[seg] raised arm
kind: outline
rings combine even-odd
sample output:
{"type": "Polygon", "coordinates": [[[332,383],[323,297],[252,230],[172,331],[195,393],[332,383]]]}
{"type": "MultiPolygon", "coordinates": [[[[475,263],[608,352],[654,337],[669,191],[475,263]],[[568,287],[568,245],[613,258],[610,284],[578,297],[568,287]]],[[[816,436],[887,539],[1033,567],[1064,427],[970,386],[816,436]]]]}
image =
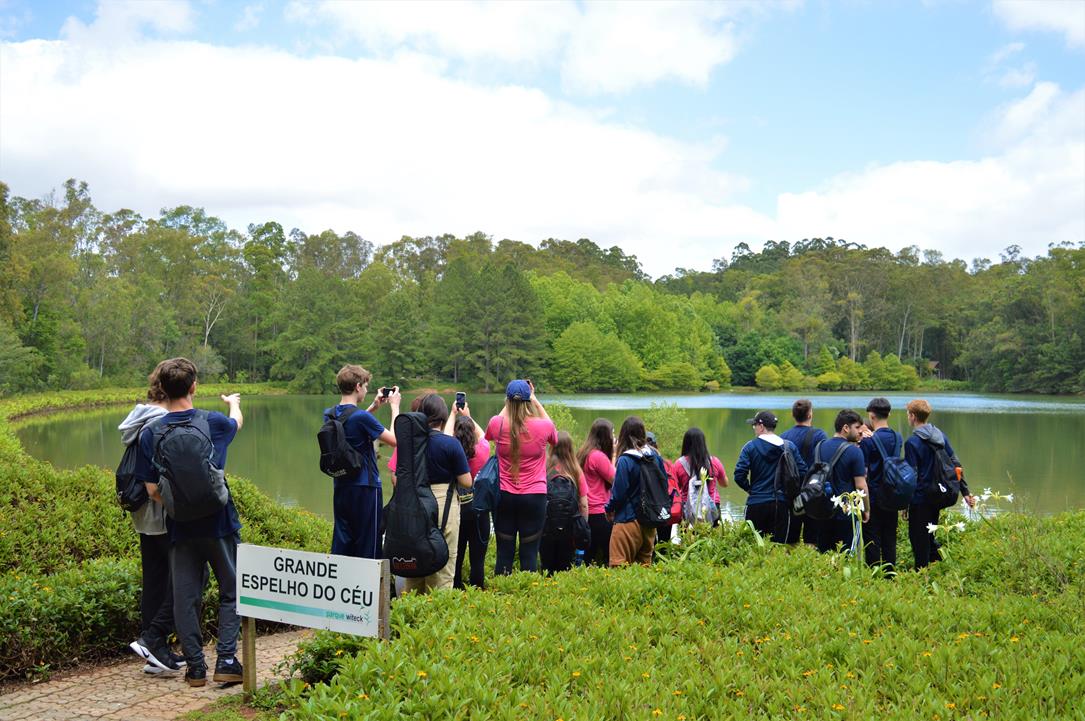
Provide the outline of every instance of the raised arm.
{"type": "Polygon", "coordinates": [[[240,394],[235,393],[233,394],[220,396],[221,400],[227,404],[229,417],[235,421],[239,431],[243,424],[243,416],[240,407],[240,394]]]}

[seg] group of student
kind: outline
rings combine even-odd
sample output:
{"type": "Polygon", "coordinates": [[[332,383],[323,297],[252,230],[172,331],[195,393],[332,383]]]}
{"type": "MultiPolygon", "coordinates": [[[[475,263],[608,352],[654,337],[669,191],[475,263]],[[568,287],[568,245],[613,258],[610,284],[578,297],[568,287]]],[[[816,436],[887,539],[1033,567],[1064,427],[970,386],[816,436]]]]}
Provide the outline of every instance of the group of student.
{"type": "MultiPolygon", "coordinates": [[[[430,429],[425,451],[425,481],[439,509],[448,508],[440,526],[449,551],[448,563],[427,577],[407,579],[404,590],[418,592],[485,584],[484,562],[492,528],[496,543],[495,574],[511,574],[516,560],[520,570],[553,573],[571,568],[579,541],[585,563],[606,566],[650,563],[656,542],[671,540],[673,527],[682,522],[720,523],[720,488],[730,484],[723,462],[709,451],[703,431],[692,427],[684,433],[680,456],[672,462],[661,456],[653,435],[638,416],[628,416],[617,431],[605,417],[595,420],[578,448],[570,434],[557,430],[529,380],[514,380],[507,385],[504,407],[482,427],[462,396],[450,407],[438,393],[420,394],[409,406],[430,429]],[[647,524],[638,516],[647,463],[666,479],[674,507],[668,521],[647,524]],[[496,454],[500,493],[492,514],[473,507],[471,489],[492,453],[496,454]],[[547,523],[557,479],[572,484],[573,512],[585,533],[575,533],[572,524],[547,523]]],[[[241,525],[224,477],[228,446],[243,423],[238,394],[221,396],[228,413],[195,409],[198,370],[189,360],[176,358],[161,362],[151,374],[147,402],[138,404],[118,428],[134,455],[134,481],[146,494],[145,502],[132,509],[133,524],[139,534],[143,575],[140,638],[130,648],[146,660],[145,673],[184,672],[190,686],[204,686],[207,675],[199,619],[200,600],[211,568],[219,588],[217,659],[212,680],[222,683],[241,682],[242,668],[236,657],[239,622],[236,609],[236,556],[241,525]],[[205,500],[196,500],[175,480],[191,477],[205,500]],[[166,640],[176,630],[184,655],[174,655],[166,640]]],[[[851,546],[857,523],[841,511],[821,522],[796,512],[777,480],[782,453],[792,454],[800,475],[829,458],[833,492],[863,491],[862,532],[866,562],[895,568],[898,513],[879,503],[885,466],[876,439],[887,455],[898,456],[903,444],[905,461],[916,470],[917,487],[905,514],[917,569],[941,558],[930,524],[937,525],[939,508],[926,496],[939,471],[931,441],[956,458],[944,434],[928,421],[932,409],[924,399],[909,402],[906,415],[914,431],[906,442],[887,424],[891,409],[888,399],[875,397],[868,405],[866,422],[852,409],[837,413],[833,437],[812,426],[813,410],[810,400],[798,400],[791,409],[796,425],[777,436],[778,417],[763,410],[747,421],[756,436],[743,446],[734,465],[734,480],[748,495],[744,517],[776,543],[809,543],[824,551],[851,546]]],[[[394,424],[402,403],[399,388],[381,388],[363,409],[372,375],[359,365],[345,365],[336,376],[340,402],[324,410],[322,417],[340,422],[345,440],[359,455],[358,471],[334,478],[332,554],[381,559],[385,518],[377,449],[380,444],[396,448],[396,434],[379,423],[374,412],[388,404],[394,424]]],[[[388,465],[394,485],[399,461],[394,452],[388,465]]],[[[961,492],[969,506],[976,502],[961,479],[961,492]]]]}
{"type": "MultiPolygon", "coordinates": [[[[440,509],[447,494],[458,488],[460,499],[442,530],[450,550],[448,565],[428,578],[407,580],[407,589],[423,591],[469,585],[484,587],[484,561],[492,529],[496,542],[495,575],[510,573],[517,558],[520,570],[553,573],[571,567],[577,543],[571,525],[555,533],[548,522],[548,507],[553,509],[554,477],[568,479],[576,488],[577,507],[590,533],[583,549],[584,563],[608,566],[650,562],[656,541],[670,541],[673,528],[683,520],[720,523],[720,489],[730,483],[723,462],[709,452],[704,434],[698,427],[686,430],[679,457],[672,462],[660,455],[655,438],[638,416],[627,417],[617,432],[609,419],[595,419],[579,447],[567,432],[558,432],[528,379],[509,382],[504,407],[483,426],[474,420],[466,403],[450,406],[437,394],[420,395],[411,404],[444,439],[431,439],[427,452],[428,482],[440,509]],[[638,520],[643,459],[650,459],[669,480],[675,508],[668,523],[652,524],[638,520]],[[469,489],[492,452],[498,456],[500,500],[491,513],[473,510],[469,489]]],[[[907,404],[907,416],[913,432],[907,442],[887,424],[892,408],[886,398],[875,398],[867,405],[865,421],[852,409],[837,413],[832,437],[813,426],[813,406],[809,400],[797,400],[792,409],[795,425],[777,436],[778,417],[763,410],[747,421],[756,437],[744,445],[734,465],[734,481],[748,494],[744,517],[760,532],[778,543],[808,543],[824,552],[853,546],[858,523],[841,509],[823,521],[796,512],[777,479],[780,456],[786,450],[793,454],[801,477],[818,462],[830,462],[831,486],[835,494],[863,490],[862,535],[866,562],[895,570],[899,512],[882,503],[884,466],[878,440],[886,454],[899,457],[903,446],[905,460],[916,470],[917,488],[905,513],[917,569],[939,558],[938,543],[927,525],[937,523],[939,511],[924,495],[940,469],[930,439],[956,458],[943,433],[928,421],[932,407],[922,399],[907,404]]],[[[392,446],[396,439],[372,414],[385,403],[391,406],[393,419],[399,412],[399,389],[380,389],[364,413],[357,410],[368,392],[369,371],[349,364],[336,376],[342,399],[324,415],[343,418],[349,441],[366,457],[366,471],[335,481],[335,553],[379,558],[383,522],[375,440],[392,446]]],[[[975,502],[961,478],[961,493],[970,506],[975,502]]],[[[397,459],[394,453],[388,464],[394,484],[397,459]]]]}

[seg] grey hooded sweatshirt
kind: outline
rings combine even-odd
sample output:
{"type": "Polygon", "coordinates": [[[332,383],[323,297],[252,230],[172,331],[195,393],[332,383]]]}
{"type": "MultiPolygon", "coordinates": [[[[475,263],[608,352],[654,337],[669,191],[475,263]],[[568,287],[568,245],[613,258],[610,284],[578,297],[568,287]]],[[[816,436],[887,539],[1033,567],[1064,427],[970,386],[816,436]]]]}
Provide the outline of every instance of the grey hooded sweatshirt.
{"type": "MultiPolygon", "coordinates": [[[[148,404],[137,404],[124,420],[118,427],[122,437],[122,441],[126,447],[138,441],[139,435],[145,425],[167,413],[166,409],[159,406],[148,404]]],[[[161,535],[166,533],[165,508],[159,503],[150,499],[142,507],[131,513],[133,525],[138,533],[149,535],[161,535]]]]}

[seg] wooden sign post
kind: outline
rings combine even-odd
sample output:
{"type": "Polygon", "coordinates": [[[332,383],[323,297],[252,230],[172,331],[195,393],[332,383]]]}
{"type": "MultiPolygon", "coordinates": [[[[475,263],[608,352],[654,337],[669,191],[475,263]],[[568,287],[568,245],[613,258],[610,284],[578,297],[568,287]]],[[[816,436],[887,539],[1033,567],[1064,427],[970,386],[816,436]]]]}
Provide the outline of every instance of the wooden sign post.
{"type": "Polygon", "coordinates": [[[299,626],[322,629],[387,640],[390,636],[390,563],[386,560],[375,560],[245,544],[239,544],[237,556],[237,609],[242,621],[242,647],[243,687],[247,699],[256,689],[256,618],[299,626]]]}

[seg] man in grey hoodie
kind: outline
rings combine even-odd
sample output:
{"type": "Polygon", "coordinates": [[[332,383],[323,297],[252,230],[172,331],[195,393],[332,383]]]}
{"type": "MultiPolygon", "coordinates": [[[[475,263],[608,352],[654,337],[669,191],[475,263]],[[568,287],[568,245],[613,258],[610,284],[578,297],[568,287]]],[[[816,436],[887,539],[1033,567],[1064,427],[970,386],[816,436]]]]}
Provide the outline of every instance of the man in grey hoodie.
{"type": "MultiPolygon", "coordinates": [[[[161,503],[149,498],[140,507],[131,512],[133,526],[139,535],[142,577],[141,612],[141,637],[129,645],[132,650],[147,661],[143,671],[151,675],[178,671],[183,664],[183,659],[170,652],[166,640],[174,628],[171,579],[169,568],[169,539],[167,535],[165,509],[161,503]]],[[[152,421],[166,414],[165,394],[156,381],[156,373],[152,373],[146,403],[138,403],[119,426],[123,444],[127,447],[136,442],[142,429],[152,421]]]]}
{"type": "Polygon", "coordinates": [[[917,488],[907,511],[908,532],[917,570],[941,559],[939,545],[934,534],[928,527],[939,523],[940,508],[936,507],[929,497],[929,490],[940,478],[941,469],[934,446],[941,446],[957,467],[961,493],[969,507],[974,507],[975,501],[963,479],[963,475],[955,453],[944,433],[928,421],[932,408],[927,400],[917,399],[906,404],[908,420],[913,429],[913,434],[905,443],[905,461],[917,471],[917,488]]]}

